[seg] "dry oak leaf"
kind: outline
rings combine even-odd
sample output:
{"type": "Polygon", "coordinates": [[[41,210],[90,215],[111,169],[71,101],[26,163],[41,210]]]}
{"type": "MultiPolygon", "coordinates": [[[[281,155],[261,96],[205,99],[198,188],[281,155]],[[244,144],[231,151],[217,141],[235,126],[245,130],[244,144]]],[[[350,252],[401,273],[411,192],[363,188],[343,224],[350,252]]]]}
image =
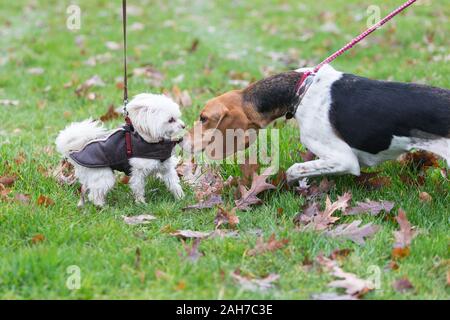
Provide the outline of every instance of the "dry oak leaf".
{"type": "Polygon", "coordinates": [[[358,297],[361,297],[368,292],[374,288],[374,284],[368,280],[358,278],[355,274],[345,272],[340,268],[338,267],[333,270],[332,274],[336,277],[342,280],[335,280],[328,284],[331,287],[339,288],[343,288],[347,294],[358,297]]]}
{"type": "Polygon", "coordinates": [[[393,208],[395,204],[394,202],[386,201],[377,201],[367,200],[364,202],[357,202],[356,206],[345,211],[343,215],[354,215],[362,213],[369,213],[373,216],[374,216],[378,215],[381,211],[385,211],[386,213],[390,213],[390,212],[393,208]]]}
{"type": "Polygon", "coordinates": [[[363,222],[361,220],[357,220],[347,224],[342,224],[331,230],[325,232],[325,235],[329,236],[333,238],[346,238],[360,245],[365,245],[365,238],[368,238],[372,236],[379,230],[379,226],[369,223],[361,227],[358,226],[363,222]]]}
{"type": "Polygon", "coordinates": [[[399,209],[396,219],[400,227],[400,229],[394,232],[395,242],[393,246],[392,254],[393,258],[402,258],[408,256],[410,252],[410,246],[413,239],[417,234],[417,230],[415,230],[407,219],[405,211],[403,209],[399,209]]]}
{"type": "Polygon", "coordinates": [[[287,239],[276,240],[275,235],[276,234],[272,234],[268,240],[267,242],[264,242],[263,236],[258,237],[256,243],[255,247],[252,249],[247,251],[246,255],[251,256],[253,256],[263,254],[267,252],[272,252],[282,248],[288,244],[289,240],[287,239]]]}
{"type": "Polygon", "coordinates": [[[185,251],[184,257],[188,260],[192,262],[196,262],[200,257],[204,256],[204,254],[198,250],[199,245],[201,241],[201,239],[199,238],[195,238],[190,246],[186,244],[184,240],[182,240],[182,244],[185,251]]]}
{"type": "Polygon", "coordinates": [[[256,197],[258,194],[264,191],[272,189],[276,189],[276,187],[271,184],[267,183],[266,181],[269,176],[272,170],[269,166],[260,176],[255,173],[254,172],[252,184],[249,190],[244,186],[240,185],[241,195],[241,199],[235,201],[237,209],[242,210],[246,210],[250,209],[250,206],[256,204],[261,204],[262,200],[256,197]]]}
{"type": "Polygon", "coordinates": [[[326,206],[324,211],[317,210],[319,205],[312,205],[305,210],[299,217],[294,218],[294,221],[300,221],[301,229],[306,230],[306,229],[311,230],[321,231],[327,229],[331,225],[335,223],[339,218],[332,215],[337,211],[345,211],[352,197],[351,193],[348,192],[338,198],[333,204],[327,195],[326,202],[326,206]]]}
{"type": "Polygon", "coordinates": [[[356,298],[360,298],[369,291],[374,289],[374,285],[371,281],[358,278],[355,274],[344,272],[338,265],[337,261],[327,258],[322,255],[316,256],[316,262],[323,267],[332,275],[337,278],[341,278],[341,280],[336,280],[329,283],[329,286],[332,287],[345,289],[346,294],[352,296],[356,298]]]}
{"type": "Polygon", "coordinates": [[[1,184],[6,187],[9,187],[13,185],[17,179],[17,176],[1,176],[0,179],[0,184],[1,184]]]}
{"type": "Polygon", "coordinates": [[[140,215],[134,216],[127,217],[129,216],[122,216],[123,219],[126,224],[130,225],[149,224],[151,221],[156,219],[156,217],[152,215],[148,214],[144,214],[140,215]]]}
{"type": "Polygon", "coordinates": [[[187,206],[182,209],[183,211],[192,210],[199,210],[203,209],[212,208],[218,205],[224,204],[221,196],[216,194],[212,194],[205,200],[201,200],[197,203],[192,205],[187,206]]]}
{"type": "Polygon", "coordinates": [[[197,200],[201,200],[206,198],[213,194],[219,194],[225,186],[229,183],[228,180],[224,182],[217,169],[208,165],[204,165],[203,167],[196,165],[190,161],[180,163],[177,168],[177,173],[181,176],[182,180],[188,184],[194,189],[197,200]]]}
{"type": "Polygon", "coordinates": [[[299,181],[299,186],[295,188],[296,192],[300,195],[305,197],[307,200],[311,200],[319,197],[323,195],[328,193],[335,185],[334,181],[330,181],[325,176],[318,185],[314,183],[310,185],[308,184],[308,180],[309,179],[305,178],[299,181]]]}
{"type": "Polygon", "coordinates": [[[224,225],[228,225],[231,227],[230,228],[234,229],[239,222],[239,218],[236,214],[236,208],[234,208],[230,210],[225,210],[224,208],[220,207],[219,206],[214,222],[216,229],[224,225]]]}
{"type": "Polygon", "coordinates": [[[187,230],[177,230],[175,231],[170,233],[170,235],[175,236],[181,239],[195,238],[199,238],[201,239],[209,237],[211,234],[211,232],[206,232],[187,230]]]}
{"type": "Polygon", "coordinates": [[[231,275],[234,280],[245,290],[252,291],[265,291],[269,289],[273,288],[274,282],[278,280],[281,277],[277,274],[272,273],[263,278],[254,278],[241,276],[239,271],[234,271],[231,275]]]}

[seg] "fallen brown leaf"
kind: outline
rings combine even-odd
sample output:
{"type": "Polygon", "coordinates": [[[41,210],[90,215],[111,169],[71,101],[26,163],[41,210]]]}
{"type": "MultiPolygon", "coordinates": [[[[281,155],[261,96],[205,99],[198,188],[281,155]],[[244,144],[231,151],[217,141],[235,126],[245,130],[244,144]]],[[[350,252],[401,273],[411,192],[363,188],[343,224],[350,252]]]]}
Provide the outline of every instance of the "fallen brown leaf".
{"type": "Polygon", "coordinates": [[[392,254],[393,258],[396,259],[402,258],[408,256],[410,253],[410,246],[413,239],[417,234],[417,231],[413,229],[412,225],[410,223],[407,219],[405,211],[402,209],[398,209],[398,215],[396,219],[400,227],[400,229],[394,232],[395,242],[393,247],[392,254]]]}
{"type": "Polygon", "coordinates": [[[316,256],[316,262],[320,265],[333,276],[342,279],[340,280],[336,280],[329,283],[330,287],[340,288],[344,289],[346,294],[351,296],[355,298],[360,298],[370,291],[374,289],[374,285],[371,281],[358,278],[355,274],[344,272],[338,265],[337,261],[327,258],[322,255],[316,256]]]}
{"type": "Polygon", "coordinates": [[[258,278],[246,277],[242,276],[239,271],[234,271],[231,275],[234,280],[245,290],[252,291],[265,291],[269,289],[273,288],[274,282],[275,282],[281,277],[277,274],[272,273],[262,278],[258,278]]]}
{"type": "Polygon", "coordinates": [[[331,230],[325,232],[325,235],[329,236],[333,238],[346,238],[360,245],[365,245],[365,238],[371,237],[379,230],[379,226],[373,225],[371,222],[361,227],[358,226],[363,222],[361,220],[357,220],[347,224],[342,224],[331,230]]]}
{"type": "Polygon", "coordinates": [[[246,255],[251,256],[259,255],[263,254],[267,252],[272,252],[282,248],[288,244],[289,240],[287,239],[276,240],[275,235],[276,234],[272,234],[268,240],[267,242],[264,242],[263,236],[258,237],[256,243],[255,247],[247,252],[246,255]]]}
{"type": "Polygon", "coordinates": [[[184,290],[186,287],[186,283],[183,281],[181,281],[176,285],[175,290],[180,291],[184,290]]]}
{"type": "Polygon", "coordinates": [[[201,239],[209,237],[211,234],[211,232],[206,232],[187,230],[176,230],[176,231],[169,233],[173,236],[175,236],[182,239],[195,238],[199,238],[201,239]]]}
{"type": "Polygon", "coordinates": [[[23,152],[19,152],[14,159],[14,162],[18,165],[20,165],[26,162],[26,157],[24,153],[23,152]]]}
{"type": "Polygon", "coordinates": [[[346,258],[352,251],[352,249],[346,248],[344,249],[336,249],[332,251],[329,257],[330,259],[335,260],[346,258]]]}
{"type": "Polygon", "coordinates": [[[188,260],[192,262],[196,262],[200,257],[204,256],[204,254],[198,250],[199,245],[201,241],[201,239],[199,238],[195,238],[192,242],[192,246],[187,245],[183,239],[182,243],[185,253],[183,256],[188,260]]]}
{"type": "Polygon", "coordinates": [[[15,176],[1,176],[0,179],[0,184],[1,184],[6,187],[9,187],[13,185],[17,179],[17,176],[13,175],[15,176]]]}
{"type": "Polygon", "coordinates": [[[390,212],[393,208],[395,204],[394,202],[386,201],[379,201],[381,202],[375,201],[367,200],[364,202],[357,202],[356,206],[345,211],[343,215],[354,215],[364,213],[369,213],[373,216],[374,216],[378,215],[381,211],[385,211],[386,213],[390,213],[390,212]]]}
{"type": "Polygon", "coordinates": [[[223,204],[222,196],[214,194],[211,194],[206,200],[202,200],[196,204],[187,206],[182,209],[183,211],[192,210],[199,210],[203,209],[212,208],[223,204]]]}
{"type": "Polygon", "coordinates": [[[203,200],[213,194],[219,194],[222,190],[227,184],[228,180],[224,182],[223,178],[220,175],[217,168],[207,165],[202,166],[196,165],[189,161],[190,162],[182,162],[177,168],[177,173],[181,176],[182,180],[191,186],[195,191],[195,195],[198,200],[203,200]]]}
{"type": "Polygon", "coordinates": [[[268,168],[260,175],[254,174],[253,177],[252,184],[249,190],[244,186],[240,185],[241,195],[241,199],[235,201],[237,209],[242,210],[249,210],[251,205],[260,204],[263,202],[256,196],[261,192],[272,189],[276,189],[276,187],[271,184],[267,183],[266,181],[270,174],[272,168],[268,168]]]}
{"type": "Polygon", "coordinates": [[[224,208],[220,207],[219,206],[214,222],[216,229],[224,225],[229,225],[231,229],[235,229],[237,224],[239,223],[239,218],[236,214],[236,209],[234,208],[230,210],[225,210],[224,208]]]}
{"type": "Polygon", "coordinates": [[[322,196],[329,193],[331,189],[335,187],[335,185],[334,181],[330,181],[325,176],[320,182],[318,186],[315,182],[309,186],[308,181],[306,178],[299,181],[299,186],[295,189],[297,193],[303,196],[308,200],[313,200],[322,196]]]}
{"type": "Polygon", "coordinates": [[[43,195],[40,195],[37,200],[37,203],[38,205],[48,207],[54,205],[54,201],[52,199],[47,197],[43,195]]]}
{"type": "Polygon", "coordinates": [[[318,205],[313,204],[306,208],[306,210],[302,214],[301,212],[299,217],[294,218],[294,221],[298,221],[300,223],[299,226],[301,230],[306,230],[306,229],[319,231],[327,229],[331,225],[335,223],[339,218],[332,215],[337,211],[345,211],[351,199],[351,193],[346,193],[338,198],[333,204],[327,195],[326,202],[326,206],[324,211],[318,210],[318,205]]]}
{"type": "Polygon", "coordinates": [[[31,241],[33,244],[37,244],[44,241],[45,240],[45,236],[41,234],[37,234],[32,237],[31,241]]]}
{"type": "Polygon", "coordinates": [[[7,188],[2,184],[0,184],[0,199],[8,201],[9,200],[8,195],[11,191],[11,189],[7,188]]]}
{"type": "Polygon", "coordinates": [[[396,292],[403,293],[414,289],[414,287],[408,278],[404,277],[395,281],[392,286],[396,292]]]}
{"type": "Polygon", "coordinates": [[[120,114],[117,112],[116,111],[114,105],[110,105],[107,110],[106,113],[99,117],[102,122],[112,121],[111,120],[119,118],[120,114]]]}

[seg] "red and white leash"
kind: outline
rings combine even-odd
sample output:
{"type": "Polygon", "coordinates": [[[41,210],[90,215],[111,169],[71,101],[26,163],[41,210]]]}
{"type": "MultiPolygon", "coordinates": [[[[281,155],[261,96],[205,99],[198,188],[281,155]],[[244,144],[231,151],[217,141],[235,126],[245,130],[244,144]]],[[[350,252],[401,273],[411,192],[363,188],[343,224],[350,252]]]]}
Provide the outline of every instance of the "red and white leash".
{"type": "Polygon", "coordinates": [[[343,47],[331,55],[315,67],[312,71],[308,71],[304,73],[298,82],[295,89],[298,96],[305,94],[306,90],[305,91],[306,79],[310,76],[314,76],[324,65],[328,64],[360,42],[373,32],[379,28],[410,6],[418,0],[409,0],[405,3],[399,7],[377,23],[368,29],[352,40],[343,47]]]}

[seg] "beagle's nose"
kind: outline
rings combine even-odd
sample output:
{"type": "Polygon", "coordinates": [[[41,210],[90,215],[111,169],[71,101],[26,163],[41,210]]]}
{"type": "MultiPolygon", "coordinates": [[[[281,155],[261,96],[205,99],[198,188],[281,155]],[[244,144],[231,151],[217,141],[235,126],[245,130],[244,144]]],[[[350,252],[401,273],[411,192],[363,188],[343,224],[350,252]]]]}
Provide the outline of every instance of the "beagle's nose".
{"type": "Polygon", "coordinates": [[[186,125],[185,124],[181,124],[181,128],[184,129],[186,128],[186,125]]]}

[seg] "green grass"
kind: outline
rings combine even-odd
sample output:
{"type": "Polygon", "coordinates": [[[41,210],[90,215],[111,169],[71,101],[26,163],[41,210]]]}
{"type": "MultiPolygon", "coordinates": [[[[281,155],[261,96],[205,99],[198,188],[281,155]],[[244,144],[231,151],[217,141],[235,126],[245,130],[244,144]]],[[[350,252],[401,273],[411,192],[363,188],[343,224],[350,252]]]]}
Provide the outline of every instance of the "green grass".
{"type": "MultiPolygon", "coordinates": [[[[176,229],[213,230],[214,210],[184,213],[180,208],[195,201],[191,191],[183,201],[176,202],[161,184],[149,180],[148,189],[159,188],[157,192],[147,194],[148,206],[134,205],[128,186],[119,185],[109,194],[107,207],[99,211],[90,206],[80,211],[77,207],[77,187],[61,186],[43,174],[42,169],[53,167],[60,161],[57,154],[43,152],[44,147],[52,145],[58,131],[70,122],[100,116],[110,104],[120,105],[121,93],[114,80],[122,74],[121,51],[111,51],[113,60],[90,68],[82,63],[93,55],[106,53],[105,41],[122,41],[119,1],[78,1],[82,10],[82,29],[73,33],[65,28],[66,2],[52,1],[32,7],[25,1],[1,2],[0,11],[0,99],[19,99],[20,106],[0,106],[0,176],[6,173],[8,162],[19,178],[13,187],[13,193],[26,193],[32,196],[31,205],[0,201],[0,297],[8,299],[43,298],[135,298],[152,299],[169,298],[230,299],[247,298],[304,299],[315,293],[331,291],[326,285],[333,278],[316,270],[305,271],[301,266],[305,257],[313,258],[321,252],[328,254],[336,248],[352,248],[352,254],[342,262],[343,269],[363,277],[369,276],[368,267],[374,265],[381,267],[381,290],[375,290],[366,295],[366,299],[450,299],[444,260],[449,260],[449,186],[439,174],[429,170],[425,185],[419,188],[403,184],[398,177],[402,174],[416,175],[397,163],[387,163],[376,169],[393,178],[393,185],[373,193],[362,189],[348,176],[335,178],[337,186],[331,194],[332,200],[347,190],[353,192],[355,202],[368,198],[396,201],[395,209],[404,208],[411,223],[419,228],[420,234],[413,242],[410,256],[400,261],[398,271],[384,271],[390,255],[396,223],[379,217],[363,217],[364,221],[378,223],[382,229],[364,246],[336,241],[317,234],[295,232],[292,219],[305,200],[292,192],[278,191],[263,195],[265,203],[249,212],[240,212],[239,238],[205,240],[199,247],[206,254],[195,263],[186,262],[179,254],[183,249],[179,240],[161,231],[166,225],[176,229]],[[265,293],[243,292],[229,275],[237,268],[256,277],[278,272],[281,277],[275,288],[265,293]],[[244,251],[255,243],[254,229],[262,229],[266,237],[273,233],[290,240],[286,249],[256,257],[245,256],[244,251]],[[95,74],[99,74],[106,83],[105,87],[93,89],[101,97],[93,102],[74,95],[75,86],[66,89],[62,85],[72,80],[79,84],[95,74]],[[123,223],[121,215],[151,213],[159,218],[147,226],[131,227],[123,223]],[[71,264],[81,267],[81,289],[72,291],[66,287],[67,269],[71,264]],[[392,282],[406,275],[416,288],[411,293],[399,294],[392,289],[392,282]],[[46,208],[35,204],[41,193],[55,200],[55,205],[46,208]],[[418,198],[419,191],[427,191],[433,198],[432,203],[421,203],[418,198]],[[46,70],[43,75],[29,75],[26,69],[40,66],[46,70]],[[138,246],[142,253],[140,270],[135,270],[135,251],[138,246]],[[84,53],[75,45],[75,38],[81,34],[85,37],[84,53]],[[27,161],[17,166],[13,160],[22,151],[27,161]],[[37,234],[45,235],[45,240],[33,245],[31,239],[37,234]],[[167,278],[155,277],[156,269],[167,273],[167,278]],[[279,217],[276,210],[284,207],[284,213],[279,217]]],[[[166,78],[161,88],[151,87],[140,78],[130,78],[131,95],[146,91],[156,92],[173,87],[171,80],[183,73],[184,79],[179,86],[190,91],[195,105],[182,111],[185,121],[191,125],[207,99],[236,87],[229,84],[229,71],[248,72],[248,80],[263,78],[262,68],[269,67],[280,72],[298,67],[299,60],[316,63],[366,27],[364,16],[369,5],[380,4],[382,15],[404,1],[356,1],[340,0],[318,1],[174,1],[151,1],[142,6],[142,16],[129,16],[129,26],[138,21],[146,25],[143,31],[129,31],[129,69],[149,63],[165,74],[166,78]],[[332,14],[341,32],[335,35],[319,31],[324,10],[332,14]],[[291,62],[273,61],[268,52],[288,53],[291,49],[299,55],[291,62]],[[197,37],[200,41],[198,50],[191,54],[186,51],[197,37]],[[166,61],[179,59],[185,63],[169,66],[166,61]],[[298,39],[312,31],[314,36],[304,42],[298,39]],[[240,59],[230,60],[230,54],[238,54],[240,59]],[[207,64],[210,74],[203,72],[207,64]]],[[[448,56],[449,6],[439,1],[433,1],[431,6],[416,6],[370,37],[365,48],[359,46],[335,62],[335,68],[373,78],[422,82],[448,88],[450,64],[438,60],[437,56],[448,56]],[[433,41],[434,48],[426,41],[427,37],[433,41]]],[[[285,169],[300,160],[298,134],[295,124],[281,126],[281,167],[285,169]]],[[[239,172],[235,166],[224,166],[224,172],[239,172]]],[[[347,217],[340,222],[355,220],[347,217]]]]}

